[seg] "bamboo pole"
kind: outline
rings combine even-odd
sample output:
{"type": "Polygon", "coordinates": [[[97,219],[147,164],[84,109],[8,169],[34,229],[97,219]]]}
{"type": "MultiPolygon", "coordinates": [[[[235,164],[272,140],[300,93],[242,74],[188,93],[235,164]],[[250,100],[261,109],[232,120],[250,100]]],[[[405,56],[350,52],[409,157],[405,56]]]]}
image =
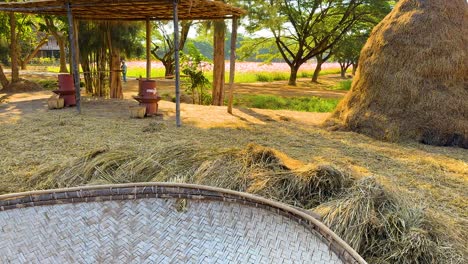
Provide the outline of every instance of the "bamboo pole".
{"type": "Polygon", "coordinates": [[[228,109],[228,113],[232,115],[233,99],[234,81],[235,75],[235,71],[236,49],[237,33],[238,23],[238,19],[235,15],[232,20],[231,44],[230,63],[229,87],[228,109]]]}
{"type": "Polygon", "coordinates": [[[69,35],[70,47],[72,56],[71,57],[72,61],[71,66],[71,71],[73,75],[74,83],[76,94],[76,100],[77,110],[80,115],[81,113],[81,102],[80,83],[80,79],[78,67],[77,62],[77,53],[75,29],[74,24],[74,20],[71,8],[71,4],[68,0],[66,6],[67,9],[67,13],[69,30],[69,35]]]}
{"type": "Polygon", "coordinates": [[[178,13],[178,0],[174,0],[173,2],[174,26],[174,45],[175,67],[175,82],[176,104],[176,123],[177,127],[181,127],[180,106],[180,73],[179,50],[179,36],[178,13]]]}
{"type": "Polygon", "coordinates": [[[150,52],[151,38],[150,18],[146,17],[146,61],[146,78],[149,79],[151,78],[151,54],[150,52]]]}

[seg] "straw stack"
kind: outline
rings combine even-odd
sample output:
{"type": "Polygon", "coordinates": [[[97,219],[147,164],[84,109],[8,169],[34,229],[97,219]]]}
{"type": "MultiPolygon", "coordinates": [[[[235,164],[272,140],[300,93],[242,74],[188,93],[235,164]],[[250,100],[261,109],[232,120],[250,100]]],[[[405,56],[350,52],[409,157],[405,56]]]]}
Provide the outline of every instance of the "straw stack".
{"type": "Polygon", "coordinates": [[[327,126],[337,129],[345,128],[378,138],[392,141],[409,139],[432,145],[468,147],[468,3],[464,0],[400,0],[394,9],[380,24],[376,26],[361,53],[358,70],[350,92],[337,108],[327,126]]]}

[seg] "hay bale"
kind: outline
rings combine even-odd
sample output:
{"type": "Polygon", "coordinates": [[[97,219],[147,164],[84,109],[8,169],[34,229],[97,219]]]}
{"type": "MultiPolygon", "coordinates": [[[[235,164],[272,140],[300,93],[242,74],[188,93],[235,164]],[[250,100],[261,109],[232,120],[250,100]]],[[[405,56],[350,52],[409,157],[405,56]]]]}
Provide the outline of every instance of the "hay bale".
{"type": "Polygon", "coordinates": [[[53,96],[54,97],[49,98],[48,101],[48,108],[52,110],[53,109],[60,109],[64,108],[64,99],[62,98],[57,98],[53,96]]]}
{"type": "Polygon", "coordinates": [[[132,118],[144,118],[146,113],[146,107],[144,106],[131,106],[130,108],[129,106],[130,116],[132,118]]]}
{"type": "Polygon", "coordinates": [[[468,58],[467,54],[468,40],[468,4],[463,0],[400,0],[394,9],[380,24],[376,26],[361,53],[358,70],[350,92],[340,104],[325,125],[336,129],[345,128],[377,138],[391,141],[411,139],[427,144],[435,145],[468,147],[468,58]]]}

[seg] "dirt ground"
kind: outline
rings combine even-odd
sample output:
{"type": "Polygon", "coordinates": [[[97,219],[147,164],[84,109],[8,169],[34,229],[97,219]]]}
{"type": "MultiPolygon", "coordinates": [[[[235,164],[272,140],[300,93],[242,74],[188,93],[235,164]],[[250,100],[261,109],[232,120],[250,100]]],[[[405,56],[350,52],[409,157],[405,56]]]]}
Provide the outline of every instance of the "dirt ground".
{"type": "MultiPolygon", "coordinates": [[[[239,124],[239,120],[249,123],[260,124],[282,120],[299,120],[305,124],[318,125],[324,121],[329,114],[327,113],[319,113],[297,112],[285,110],[276,110],[235,108],[232,115],[226,115],[227,111],[227,107],[205,106],[203,113],[200,113],[199,107],[201,106],[181,103],[181,110],[182,122],[186,122],[204,128],[223,126],[232,127],[245,125],[239,124]]],[[[34,92],[8,95],[0,94],[3,101],[0,105],[0,124],[5,123],[13,122],[20,119],[24,114],[45,113],[51,111],[47,109],[47,99],[53,94],[49,91],[34,92]]],[[[108,100],[97,99],[85,96],[83,98],[82,112],[87,115],[110,118],[128,118],[129,112],[129,107],[138,105],[138,103],[130,98],[137,93],[131,90],[125,92],[125,100],[108,99],[108,100]]],[[[175,103],[162,100],[159,104],[159,112],[163,114],[163,120],[175,120],[175,103]]],[[[58,111],[72,112],[76,111],[76,107],[63,109],[58,111]]]]}
{"type": "MultiPolygon", "coordinates": [[[[342,81],[339,75],[333,74],[320,77],[319,83],[311,83],[309,79],[305,78],[299,79],[297,86],[289,86],[286,81],[279,81],[268,83],[235,83],[235,95],[248,94],[265,94],[289,97],[312,96],[327,98],[341,98],[345,95],[347,91],[339,91],[327,90],[327,88],[335,85],[342,81]]],[[[5,119],[15,120],[22,114],[46,111],[46,99],[52,95],[52,91],[42,91],[26,92],[14,94],[5,94],[0,89],[0,111],[0,122],[5,122],[5,119]]],[[[308,124],[319,124],[325,120],[328,114],[324,113],[312,113],[296,112],[284,110],[280,111],[274,111],[258,109],[252,110],[236,109],[234,115],[241,119],[249,120],[250,122],[259,123],[280,119],[299,119],[308,124]]],[[[129,78],[127,83],[123,83],[124,99],[130,100],[117,102],[110,100],[106,100],[98,105],[93,106],[99,108],[103,107],[110,111],[96,111],[101,115],[119,115],[126,116],[128,111],[128,106],[137,105],[131,98],[138,93],[138,80],[134,78],[129,78]]],[[[160,78],[156,80],[158,93],[161,95],[174,95],[174,80],[160,78]]],[[[48,73],[28,71],[22,74],[22,78],[36,80],[57,80],[57,73],[48,73]]],[[[194,116],[196,106],[188,104],[182,104],[182,118],[186,120],[191,120],[194,116]]],[[[160,106],[160,110],[170,116],[175,116],[174,106],[171,102],[161,101],[160,106]]],[[[216,123],[224,123],[229,120],[209,120],[203,121],[203,118],[193,118],[203,127],[216,126],[216,123]]],[[[83,100],[90,102],[94,100],[83,92],[83,100]]],[[[222,108],[213,108],[212,111],[226,111],[222,108]]],[[[82,111],[88,111],[85,107],[82,111]]],[[[234,118],[232,122],[236,122],[234,118]]]]}
{"type": "MultiPolygon", "coordinates": [[[[313,96],[328,98],[342,98],[348,91],[330,90],[329,88],[334,86],[343,81],[339,74],[330,74],[328,75],[319,76],[319,83],[312,83],[309,78],[299,78],[296,86],[291,86],[287,84],[287,81],[263,82],[253,83],[235,83],[234,94],[263,94],[276,95],[288,97],[313,96]]],[[[53,73],[30,71],[24,71],[22,74],[22,78],[34,80],[57,80],[57,74],[53,73]]],[[[174,94],[174,80],[161,78],[156,79],[158,92],[161,94],[174,94]]],[[[123,87],[126,97],[130,98],[132,93],[136,93],[138,90],[138,81],[134,78],[128,78],[128,83],[123,83],[123,87]]]]}
{"type": "MultiPolygon", "coordinates": [[[[289,86],[286,81],[278,81],[266,83],[261,82],[255,83],[235,83],[234,94],[262,94],[275,95],[287,97],[316,96],[326,98],[342,98],[348,91],[339,91],[327,90],[327,88],[332,87],[342,81],[343,81],[339,75],[335,74],[321,76],[318,83],[313,83],[307,78],[302,78],[298,80],[297,86],[289,86]]],[[[174,80],[157,79],[157,89],[160,94],[174,94],[174,80]]],[[[124,83],[124,93],[138,92],[138,84],[135,79],[131,79],[126,83],[124,83]]]]}

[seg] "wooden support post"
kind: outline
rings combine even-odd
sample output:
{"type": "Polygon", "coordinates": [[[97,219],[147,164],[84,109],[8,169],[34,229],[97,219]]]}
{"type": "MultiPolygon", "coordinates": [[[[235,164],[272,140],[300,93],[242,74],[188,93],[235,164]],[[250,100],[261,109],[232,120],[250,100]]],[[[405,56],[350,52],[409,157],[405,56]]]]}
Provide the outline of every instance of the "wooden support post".
{"type": "Polygon", "coordinates": [[[149,17],[146,17],[146,61],[147,59],[146,66],[146,78],[149,79],[151,78],[151,55],[150,51],[151,43],[151,28],[150,21],[149,17]]]}
{"type": "Polygon", "coordinates": [[[75,60],[77,67],[79,73],[80,63],[80,58],[79,39],[79,22],[77,19],[73,19],[73,24],[74,30],[73,34],[74,34],[75,50],[74,57],[75,55],[75,60]]]}
{"type": "Polygon", "coordinates": [[[173,3],[174,25],[174,46],[175,68],[175,82],[176,104],[176,123],[177,127],[181,127],[180,106],[180,73],[179,50],[179,36],[178,13],[178,0],[174,0],[173,3]]]}
{"type": "Polygon", "coordinates": [[[224,19],[218,19],[213,22],[214,31],[213,42],[214,53],[213,56],[213,78],[212,105],[220,106],[224,105],[225,91],[225,41],[226,25],[224,19]]]}
{"type": "Polygon", "coordinates": [[[238,18],[234,16],[232,20],[231,44],[230,59],[230,67],[229,84],[229,88],[228,109],[228,113],[232,115],[233,100],[234,80],[235,76],[235,72],[236,50],[237,33],[238,23],[238,18]]]}
{"type": "Polygon", "coordinates": [[[68,19],[69,35],[70,47],[72,56],[71,57],[72,61],[71,66],[71,71],[73,75],[76,94],[76,101],[77,109],[78,113],[81,113],[81,103],[80,82],[80,78],[78,66],[77,61],[77,53],[75,29],[73,16],[71,8],[71,4],[68,0],[67,3],[67,15],[68,19]]]}

